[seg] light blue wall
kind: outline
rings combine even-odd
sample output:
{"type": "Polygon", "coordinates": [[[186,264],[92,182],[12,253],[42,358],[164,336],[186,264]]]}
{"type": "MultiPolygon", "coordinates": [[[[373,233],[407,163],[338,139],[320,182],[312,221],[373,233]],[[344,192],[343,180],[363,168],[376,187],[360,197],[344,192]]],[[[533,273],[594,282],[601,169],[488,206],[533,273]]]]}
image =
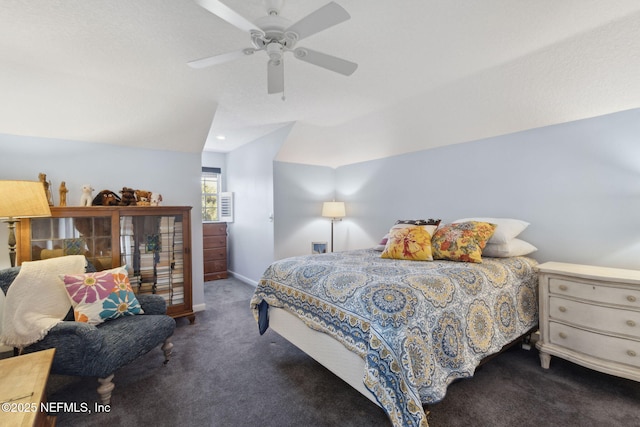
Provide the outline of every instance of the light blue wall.
{"type": "MultiPolygon", "coordinates": [[[[200,207],[200,188],[201,154],[130,148],[110,145],[16,136],[0,134],[0,179],[37,180],[39,172],[44,172],[51,181],[55,206],[59,203],[58,189],[61,181],[65,181],[68,189],[67,206],[79,205],[82,185],[89,184],[96,190],[93,195],[102,190],[107,189],[117,192],[124,186],[158,192],[163,196],[162,204],[168,206],[185,205],[194,207],[191,215],[192,227],[193,297],[194,308],[204,310],[201,212],[200,207]]],[[[7,231],[5,226],[0,228],[0,268],[9,267],[7,244],[1,244],[7,241],[7,231]]]]}
{"type": "Polygon", "coordinates": [[[349,221],[345,223],[344,237],[348,248],[370,247],[380,239],[397,218],[441,218],[444,222],[471,216],[491,216],[519,218],[532,223],[521,237],[540,248],[533,256],[541,261],[573,262],[624,268],[640,269],[640,109],[451,146],[341,167],[336,170],[336,195],[347,202],[349,221]]]}
{"type": "Polygon", "coordinates": [[[227,174],[227,191],[234,192],[234,222],[228,225],[229,238],[228,243],[228,270],[236,277],[246,282],[256,284],[264,271],[274,259],[274,159],[280,147],[291,130],[291,126],[286,126],[239,148],[227,154],[226,162],[227,174]]]}
{"type": "Polygon", "coordinates": [[[563,261],[623,268],[640,269],[640,222],[636,219],[640,208],[640,109],[502,136],[341,167],[335,170],[323,167],[270,161],[288,133],[278,133],[229,154],[235,159],[227,164],[232,184],[236,178],[243,185],[233,185],[228,191],[236,191],[236,197],[245,198],[242,209],[247,210],[233,226],[234,231],[230,238],[235,253],[234,268],[251,283],[255,283],[271,260],[309,253],[311,241],[329,241],[330,223],[320,217],[322,202],[334,198],[346,202],[347,218],[335,225],[335,251],[374,246],[397,219],[437,217],[446,222],[469,216],[517,217],[532,223],[520,237],[540,248],[533,256],[540,261],[563,261]],[[266,221],[272,203],[275,219],[273,224],[266,221]],[[273,185],[273,200],[269,200],[269,185],[273,185]]]}
{"type": "MultiPolygon", "coordinates": [[[[329,241],[330,222],[320,217],[322,201],[334,199],[347,202],[347,217],[335,226],[335,251],[374,246],[397,218],[440,217],[444,222],[467,216],[492,216],[520,218],[532,224],[521,236],[540,248],[533,256],[541,261],[552,260],[639,269],[640,265],[640,160],[640,109],[611,115],[341,167],[337,169],[279,162],[273,160],[290,131],[290,127],[283,128],[225,155],[197,155],[34,138],[0,135],[0,179],[37,179],[38,172],[46,172],[55,190],[63,179],[70,189],[69,204],[76,204],[81,184],[90,183],[97,189],[118,189],[125,186],[161,191],[165,205],[200,205],[199,181],[201,165],[222,167],[225,190],[234,192],[235,222],[229,225],[229,271],[250,283],[256,283],[267,266],[275,259],[309,253],[312,241],[329,241]]],[[[194,305],[203,304],[201,214],[196,208],[192,213],[193,231],[194,305]]],[[[0,244],[0,268],[8,265],[7,248],[0,244]]],[[[6,227],[0,227],[0,242],[7,240],[6,227]]]]}
{"type": "Polygon", "coordinates": [[[222,180],[221,183],[221,191],[226,191],[227,185],[226,187],[227,175],[226,160],[227,156],[226,153],[208,152],[202,152],[202,167],[217,167],[221,169],[222,180]]]}
{"type": "MultiPolygon", "coordinates": [[[[322,205],[324,201],[331,201],[335,196],[335,169],[327,167],[312,166],[280,162],[275,162],[274,167],[275,239],[275,259],[280,259],[292,256],[311,254],[311,242],[330,242],[330,221],[321,217],[322,205]]],[[[334,250],[340,250],[338,246],[334,245],[334,250]]]]}

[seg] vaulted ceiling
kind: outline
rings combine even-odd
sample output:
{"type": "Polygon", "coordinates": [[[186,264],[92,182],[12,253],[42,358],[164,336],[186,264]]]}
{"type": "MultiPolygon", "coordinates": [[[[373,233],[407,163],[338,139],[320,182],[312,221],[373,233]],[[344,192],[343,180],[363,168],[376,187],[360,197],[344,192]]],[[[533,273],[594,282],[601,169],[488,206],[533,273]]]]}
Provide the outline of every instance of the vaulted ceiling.
{"type": "MultiPolygon", "coordinates": [[[[292,130],[278,155],[279,160],[336,167],[341,165],[493,136],[640,107],[640,3],[636,0],[539,0],[534,2],[515,0],[335,0],[351,14],[351,19],[300,41],[299,45],[358,63],[358,69],[349,78],[285,55],[285,97],[267,94],[267,56],[262,52],[203,69],[191,69],[187,61],[250,47],[249,35],[189,0],[0,0],[0,133],[193,152],[228,151],[293,122],[292,130]]],[[[293,23],[326,4],[328,0],[288,0],[279,14],[293,23]]],[[[266,14],[265,0],[223,0],[226,4],[252,22],[266,14]]]]}

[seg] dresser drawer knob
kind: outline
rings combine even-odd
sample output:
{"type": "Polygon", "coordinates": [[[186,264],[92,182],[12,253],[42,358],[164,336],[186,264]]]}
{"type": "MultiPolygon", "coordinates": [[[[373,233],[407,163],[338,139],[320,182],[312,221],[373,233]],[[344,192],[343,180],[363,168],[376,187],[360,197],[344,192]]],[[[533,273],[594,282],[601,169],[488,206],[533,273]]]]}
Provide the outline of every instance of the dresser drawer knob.
{"type": "Polygon", "coordinates": [[[559,335],[560,338],[565,339],[567,338],[567,336],[564,332],[560,332],[559,335]]]}
{"type": "Polygon", "coordinates": [[[569,288],[565,285],[559,285],[559,289],[562,291],[567,291],[568,289],[569,288]]]}
{"type": "Polygon", "coordinates": [[[631,327],[635,327],[636,326],[636,322],[632,320],[628,320],[627,319],[626,324],[631,327]]]}
{"type": "Polygon", "coordinates": [[[627,295],[627,300],[630,302],[634,302],[636,301],[636,297],[631,295],[629,295],[628,297],[627,295]]]}
{"type": "Polygon", "coordinates": [[[632,350],[627,350],[627,355],[631,357],[636,357],[636,352],[632,350]]]}
{"type": "Polygon", "coordinates": [[[561,306],[558,308],[560,312],[564,312],[563,313],[567,311],[566,307],[562,306],[561,306]]]}

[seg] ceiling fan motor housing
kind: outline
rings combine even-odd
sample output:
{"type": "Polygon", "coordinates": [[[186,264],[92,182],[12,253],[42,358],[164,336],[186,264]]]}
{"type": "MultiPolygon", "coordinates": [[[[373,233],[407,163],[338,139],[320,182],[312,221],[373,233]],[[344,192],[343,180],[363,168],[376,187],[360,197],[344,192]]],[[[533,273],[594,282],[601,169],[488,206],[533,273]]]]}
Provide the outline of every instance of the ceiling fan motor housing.
{"type": "Polygon", "coordinates": [[[290,32],[285,33],[285,29],[291,25],[290,21],[278,15],[270,15],[258,19],[255,23],[257,27],[258,27],[264,31],[264,35],[256,32],[251,34],[252,44],[258,49],[266,49],[268,54],[270,54],[268,46],[275,42],[279,44],[283,49],[292,50],[297,40],[297,34],[290,32]]]}

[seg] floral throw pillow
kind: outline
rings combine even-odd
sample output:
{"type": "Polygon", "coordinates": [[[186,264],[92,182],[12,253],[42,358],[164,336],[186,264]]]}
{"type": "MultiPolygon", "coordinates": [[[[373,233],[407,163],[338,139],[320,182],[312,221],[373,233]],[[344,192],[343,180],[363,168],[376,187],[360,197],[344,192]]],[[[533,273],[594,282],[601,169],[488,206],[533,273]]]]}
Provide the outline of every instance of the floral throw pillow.
{"type": "Polygon", "coordinates": [[[423,227],[417,225],[412,227],[392,228],[389,233],[389,236],[384,250],[381,255],[381,258],[411,260],[419,260],[424,261],[433,259],[431,245],[431,234],[423,227]]]}
{"type": "Polygon", "coordinates": [[[114,269],[91,273],[62,276],[65,288],[70,297],[74,311],[75,321],[96,325],[110,319],[114,319],[122,316],[140,314],[144,313],[134,293],[129,281],[126,267],[119,267],[114,269]]]}
{"type": "Polygon", "coordinates": [[[440,259],[456,261],[482,263],[481,255],[484,248],[496,229],[496,225],[484,222],[472,221],[459,223],[448,224],[438,229],[435,233],[432,240],[433,254],[433,259],[440,259]]]}
{"type": "MultiPolygon", "coordinates": [[[[402,228],[415,227],[419,226],[423,228],[428,231],[431,236],[437,228],[440,222],[440,219],[419,219],[417,220],[397,220],[391,230],[402,228]]],[[[387,233],[381,240],[374,248],[375,250],[380,251],[384,251],[389,238],[390,233],[387,233]]]]}

